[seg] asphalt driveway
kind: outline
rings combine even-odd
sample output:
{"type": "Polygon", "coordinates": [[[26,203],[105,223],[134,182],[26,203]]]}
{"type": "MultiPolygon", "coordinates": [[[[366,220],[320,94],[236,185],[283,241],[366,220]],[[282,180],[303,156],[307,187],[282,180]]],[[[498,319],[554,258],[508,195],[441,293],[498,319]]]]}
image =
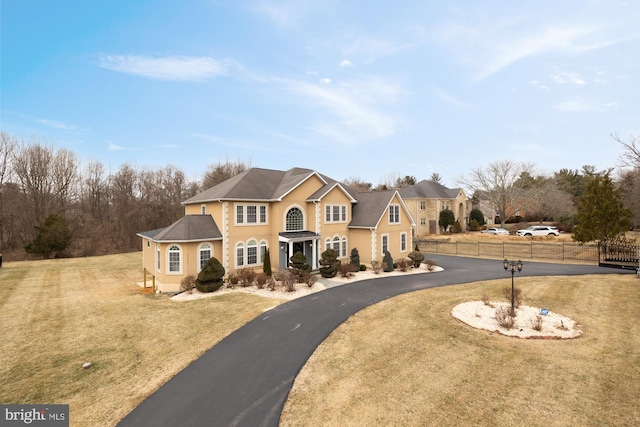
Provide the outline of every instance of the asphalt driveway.
{"type": "MultiPolygon", "coordinates": [[[[359,310],[388,298],[421,289],[508,277],[510,273],[503,271],[502,261],[428,254],[427,258],[445,269],[441,272],[398,276],[361,281],[339,286],[285,303],[259,316],[224,339],[174,377],[132,411],[120,422],[118,426],[277,426],[283,406],[297,374],[320,343],[338,326],[359,310]]],[[[634,274],[634,271],[592,266],[526,262],[521,276],[604,274],[634,274]]]]}

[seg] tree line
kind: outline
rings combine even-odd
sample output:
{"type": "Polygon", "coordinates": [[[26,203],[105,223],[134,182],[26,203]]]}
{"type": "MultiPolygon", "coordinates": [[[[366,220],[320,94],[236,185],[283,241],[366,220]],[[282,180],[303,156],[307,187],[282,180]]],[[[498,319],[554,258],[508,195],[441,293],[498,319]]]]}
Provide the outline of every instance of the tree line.
{"type": "MultiPolygon", "coordinates": [[[[8,258],[24,259],[25,250],[40,238],[45,224],[58,224],[61,217],[68,228],[70,244],[66,251],[75,256],[99,255],[140,249],[140,239],[136,236],[138,232],[167,226],[183,216],[184,212],[181,202],[251,167],[246,162],[226,160],[209,166],[200,180],[189,179],[178,167],[144,168],[124,163],[114,172],[99,161],[82,162],[73,151],[41,143],[38,139],[20,140],[4,132],[0,132],[0,251],[8,258]]],[[[592,166],[585,166],[580,170],[563,169],[548,176],[536,174],[532,164],[503,161],[472,170],[468,176],[460,178],[459,183],[472,190],[474,198],[489,200],[505,220],[516,214],[519,208],[526,208],[529,219],[575,222],[578,202],[585,193],[590,182],[597,177],[609,176],[613,170],[598,171],[592,166]]],[[[620,161],[628,168],[619,173],[615,185],[631,214],[631,223],[640,227],[640,143],[637,136],[625,141],[614,135],[614,139],[626,149],[620,161]]],[[[343,183],[361,191],[373,191],[415,184],[418,180],[414,176],[388,175],[375,187],[357,177],[346,178],[343,183]]],[[[441,184],[441,176],[435,172],[429,179],[441,184]]]]}

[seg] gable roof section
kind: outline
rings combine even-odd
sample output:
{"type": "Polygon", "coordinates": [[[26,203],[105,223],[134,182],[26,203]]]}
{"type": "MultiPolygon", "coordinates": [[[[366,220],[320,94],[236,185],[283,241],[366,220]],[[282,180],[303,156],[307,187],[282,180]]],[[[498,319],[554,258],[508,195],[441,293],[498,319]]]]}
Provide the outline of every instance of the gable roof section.
{"type": "Polygon", "coordinates": [[[404,203],[397,190],[387,190],[383,191],[363,192],[357,194],[358,203],[352,207],[352,219],[349,225],[350,228],[376,228],[380,222],[386,215],[388,206],[390,205],[396,195],[405,213],[411,222],[412,227],[415,224],[404,203]]]}
{"type": "Polygon", "coordinates": [[[138,236],[147,238],[156,242],[191,242],[215,240],[221,240],[222,236],[212,216],[206,214],[204,215],[186,215],[167,227],[162,229],[158,229],[140,233],[138,233],[138,236]]]}
{"type": "Polygon", "coordinates": [[[358,202],[354,196],[343,185],[338,182],[331,180],[333,182],[330,182],[319,189],[313,194],[308,197],[307,201],[310,202],[320,201],[325,196],[329,193],[335,188],[337,188],[344,194],[349,198],[351,203],[356,203],[358,202]]]}
{"type": "Polygon", "coordinates": [[[282,171],[258,168],[251,168],[183,202],[183,205],[215,201],[230,200],[257,201],[278,201],[314,175],[325,185],[329,184],[332,180],[328,181],[326,176],[320,174],[310,169],[300,168],[293,168],[286,171],[282,171]]]}
{"type": "Polygon", "coordinates": [[[462,190],[461,188],[450,189],[441,184],[428,180],[423,180],[415,184],[404,187],[399,190],[401,197],[407,199],[417,198],[426,199],[456,199],[462,190]]]}

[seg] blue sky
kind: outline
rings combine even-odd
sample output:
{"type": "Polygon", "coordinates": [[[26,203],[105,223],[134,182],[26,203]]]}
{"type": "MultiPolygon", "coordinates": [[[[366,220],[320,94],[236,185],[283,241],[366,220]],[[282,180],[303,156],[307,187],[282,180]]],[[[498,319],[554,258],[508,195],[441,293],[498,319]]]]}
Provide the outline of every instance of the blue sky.
{"type": "Polygon", "coordinates": [[[375,185],[388,177],[411,175],[424,180],[436,171],[451,188],[468,171],[501,159],[534,163],[541,174],[594,164],[599,170],[616,166],[623,148],[609,137],[615,132],[625,139],[640,132],[640,2],[630,1],[396,1],[251,1],[183,0],[135,1],[3,0],[1,4],[1,128],[11,135],[71,149],[84,161],[99,160],[114,170],[125,162],[141,167],[179,166],[190,177],[200,178],[208,165],[229,159],[242,161],[257,167],[287,169],[296,166],[313,168],[338,180],[356,176],[375,185]]]}

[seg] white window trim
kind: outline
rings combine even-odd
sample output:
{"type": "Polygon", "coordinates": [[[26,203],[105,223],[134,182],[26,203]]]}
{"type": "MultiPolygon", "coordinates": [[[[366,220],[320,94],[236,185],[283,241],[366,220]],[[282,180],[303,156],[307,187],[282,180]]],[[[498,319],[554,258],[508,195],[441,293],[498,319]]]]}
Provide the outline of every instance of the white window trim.
{"type": "Polygon", "coordinates": [[[385,251],[389,251],[389,242],[390,242],[389,238],[389,234],[386,233],[381,235],[380,245],[381,247],[381,255],[383,256],[385,255],[385,251]],[[385,238],[386,240],[386,250],[385,247],[385,238]]]}
{"type": "Polygon", "coordinates": [[[400,252],[407,252],[408,248],[408,237],[406,232],[402,232],[401,234],[400,232],[400,252]],[[403,236],[404,238],[404,248],[402,247],[403,245],[403,236]]]}
{"type": "Polygon", "coordinates": [[[239,226],[255,226],[268,225],[269,219],[267,204],[259,203],[234,203],[233,212],[234,225],[239,226]],[[248,207],[256,207],[256,222],[248,222],[248,207]],[[238,222],[238,207],[242,207],[242,222],[238,222]],[[261,220],[261,207],[264,207],[265,213],[265,220],[263,223],[261,220]]]}
{"type": "Polygon", "coordinates": [[[172,243],[167,246],[166,255],[166,275],[181,275],[183,271],[183,250],[180,244],[172,243]],[[178,271],[171,271],[171,266],[170,255],[172,252],[170,249],[174,246],[178,248],[179,260],[179,267],[178,271]]]}
{"type": "Polygon", "coordinates": [[[324,213],[323,219],[325,224],[329,224],[346,223],[349,221],[349,212],[347,204],[337,204],[325,204],[324,213]],[[334,220],[334,215],[333,213],[334,207],[338,207],[338,220],[334,220]],[[327,220],[327,209],[329,209],[330,215],[330,220],[327,220]]]}
{"type": "Polygon", "coordinates": [[[206,214],[206,204],[202,204],[201,207],[201,214],[204,214],[202,215],[206,214]]]}
{"type": "Polygon", "coordinates": [[[201,253],[205,245],[208,245],[209,247],[210,254],[210,258],[214,257],[214,248],[212,243],[210,242],[203,242],[198,246],[197,253],[197,270],[199,273],[202,269],[201,258],[201,253]]]}
{"type": "Polygon", "coordinates": [[[401,223],[400,206],[399,204],[391,204],[389,205],[388,214],[388,223],[391,225],[397,225],[401,223]],[[392,210],[397,212],[397,221],[392,221],[392,210]]]}
{"type": "Polygon", "coordinates": [[[244,241],[240,241],[235,244],[234,249],[234,263],[236,268],[255,267],[263,265],[264,261],[264,255],[261,249],[268,249],[268,245],[266,239],[258,239],[253,237],[244,241]],[[257,244],[251,246],[256,248],[256,263],[249,264],[249,255],[248,250],[249,246],[249,242],[253,241],[257,244]],[[241,245],[242,248],[243,264],[238,264],[238,250],[241,245]]]}
{"type": "Polygon", "coordinates": [[[288,207],[284,210],[284,214],[282,219],[283,221],[282,229],[286,231],[302,231],[306,229],[307,219],[307,214],[304,208],[299,205],[295,204],[288,207]],[[288,230],[287,227],[287,215],[293,208],[297,208],[302,214],[302,226],[300,230],[288,230]]]}

